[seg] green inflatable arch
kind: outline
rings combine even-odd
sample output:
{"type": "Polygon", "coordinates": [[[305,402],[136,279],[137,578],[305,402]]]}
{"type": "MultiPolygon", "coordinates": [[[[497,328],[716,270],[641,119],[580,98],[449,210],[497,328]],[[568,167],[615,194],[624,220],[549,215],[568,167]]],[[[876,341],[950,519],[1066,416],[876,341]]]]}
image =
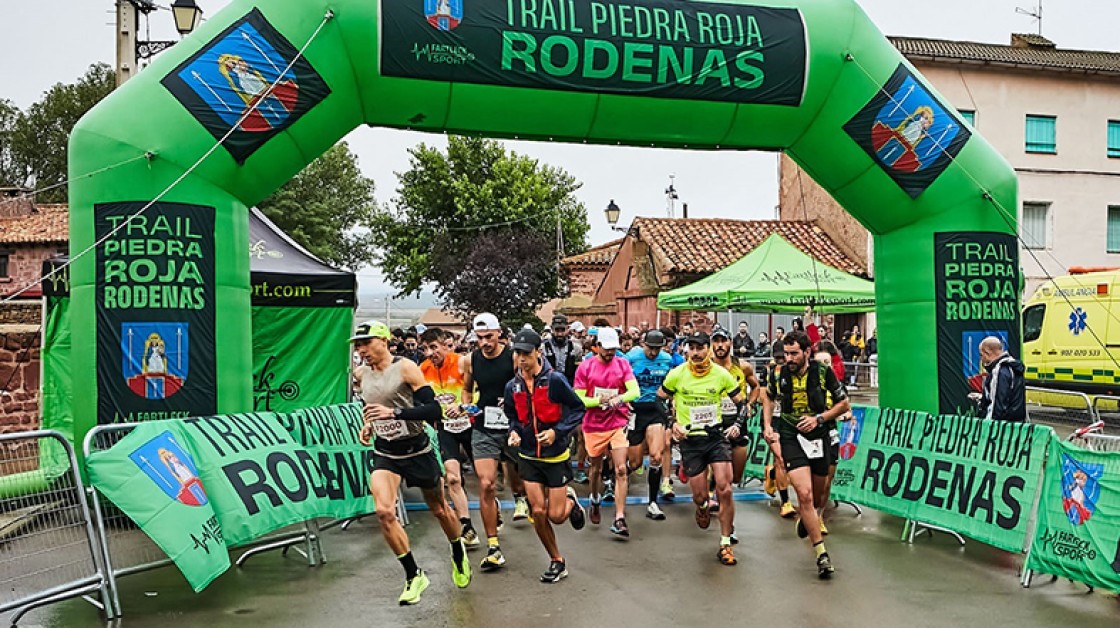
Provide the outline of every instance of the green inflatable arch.
{"type": "MultiPolygon", "coordinates": [[[[73,130],[70,153],[74,408],[76,441],[94,424],[251,410],[252,406],[249,259],[246,211],[359,124],[508,138],[706,149],[784,150],[874,234],[882,405],[949,412],[964,403],[969,377],[977,374],[975,342],[996,332],[1018,347],[1018,256],[1015,236],[1016,180],[1013,170],[899,54],[853,1],[511,0],[237,0],[91,111],[73,130]]],[[[324,337],[309,342],[346,342],[324,337]]]]}

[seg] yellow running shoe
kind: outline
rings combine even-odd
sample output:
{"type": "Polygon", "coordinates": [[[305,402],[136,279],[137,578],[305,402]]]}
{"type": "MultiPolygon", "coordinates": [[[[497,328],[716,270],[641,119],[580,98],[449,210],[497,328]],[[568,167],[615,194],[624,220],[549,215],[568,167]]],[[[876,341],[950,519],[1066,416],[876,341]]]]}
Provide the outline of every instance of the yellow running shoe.
{"type": "Polygon", "coordinates": [[[822,535],[822,536],[826,536],[830,533],[829,532],[822,518],[820,521],[820,531],[822,535]]]}
{"type": "Polygon", "coordinates": [[[780,515],[782,518],[789,519],[794,518],[797,514],[795,509],[790,502],[786,502],[781,505],[780,510],[780,515]]]}
{"type": "Polygon", "coordinates": [[[774,465],[767,465],[764,467],[763,486],[763,492],[772,497],[776,494],[776,483],[772,476],[774,465]]]}
{"type": "Polygon", "coordinates": [[[419,602],[423,592],[428,587],[430,583],[429,579],[423,571],[419,570],[416,576],[406,581],[406,585],[399,599],[399,604],[403,606],[406,605],[413,605],[419,602]]]}
{"type": "Polygon", "coordinates": [[[471,583],[472,573],[470,562],[466,557],[464,547],[463,552],[463,558],[458,565],[452,555],[452,575],[455,585],[459,588],[465,588],[471,583]]]}

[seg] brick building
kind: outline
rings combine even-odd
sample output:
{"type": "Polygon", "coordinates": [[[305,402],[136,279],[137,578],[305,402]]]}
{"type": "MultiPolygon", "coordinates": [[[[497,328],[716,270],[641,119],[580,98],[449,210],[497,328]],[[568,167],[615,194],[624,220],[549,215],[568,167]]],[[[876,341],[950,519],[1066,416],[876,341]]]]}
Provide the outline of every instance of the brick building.
{"type": "Polygon", "coordinates": [[[726,219],[698,219],[636,218],[623,240],[600,247],[615,251],[604,271],[600,263],[606,253],[592,251],[563,260],[571,286],[595,284],[595,273],[599,273],[598,284],[587,305],[557,308],[573,319],[589,324],[596,318],[605,318],[615,325],[638,326],[644,321],[651,326],[676,325],[694,319],[704,328],[715,319],[715,313],[659,311],[656,306],[657,295],[662,291],[684,286],[722,269],[749,253],[771,234],[777,232],[799,249],[824,263],[849,273],[866,277],[867,267],[848,254],[812,221],[750,221],[726,219]]]}

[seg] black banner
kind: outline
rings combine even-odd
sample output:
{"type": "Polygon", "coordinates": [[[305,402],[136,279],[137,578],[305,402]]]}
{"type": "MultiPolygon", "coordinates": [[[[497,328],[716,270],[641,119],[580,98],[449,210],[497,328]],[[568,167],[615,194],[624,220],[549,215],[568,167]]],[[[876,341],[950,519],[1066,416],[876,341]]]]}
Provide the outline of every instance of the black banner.
{"type": "Polygon", "coordinates": [[[1015,235],[989,232],[935,233],[935,269],[936,285],[938,373],[940,396],[940,412],[944,414],[967,414],[970,406],[967,396],[969,392],[979,392],[984,371],[979,354],[979,344],[986,336],[1000,337],[1009,351],[1016,355],[1020,347],[1019,274],[1019,251],[1015,235]]]}
{"type": "Polygon", "coordinates": [[[800,106],[807,73],[807,42],[803,20],[799,10],[671,0],[577,2],[573,0],[382,0],[381,73],[386,76],[456,82],[728,102],[800,106]]]}
{"type": "Polygon", "coordinates": [[[160,202],[129,220],[145,203],[115,203],[94,206],[98,241],[96,278],[98,423],[153,420],[215,414],[217,390],[215,356],[215,213],[212,207],[160,202]]]}

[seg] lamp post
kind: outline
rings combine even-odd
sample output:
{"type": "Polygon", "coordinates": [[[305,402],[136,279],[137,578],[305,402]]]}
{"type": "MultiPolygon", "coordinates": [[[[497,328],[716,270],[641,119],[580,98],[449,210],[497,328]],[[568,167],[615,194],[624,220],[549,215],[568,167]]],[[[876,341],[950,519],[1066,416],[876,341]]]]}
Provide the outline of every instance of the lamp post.
{"type": "Polygon", "coordinates": [[[605,209],[605,214],[609,227],[615,231],[626,232],[629,230],[617,226],[621,213],[621,208],[611,199],[608,205],[605,209]]]}
{"type": "MultiPolygon", "coordinates": [[[[153,0],[116,0],[117,28],[117,86],[121,85],[133,76],[139,69],[140,61],[150,58],[175,44],[175,41],[163,40],[138,40],[140,15],[146,16],[158,10],[167,8],[155,4],[153,0]]],[[[193,31],[200,21],[202,10],[196,5],[195,0],[176,0],[170,7],[174,18],[176,29],[182,37],[193,31]]]]}

